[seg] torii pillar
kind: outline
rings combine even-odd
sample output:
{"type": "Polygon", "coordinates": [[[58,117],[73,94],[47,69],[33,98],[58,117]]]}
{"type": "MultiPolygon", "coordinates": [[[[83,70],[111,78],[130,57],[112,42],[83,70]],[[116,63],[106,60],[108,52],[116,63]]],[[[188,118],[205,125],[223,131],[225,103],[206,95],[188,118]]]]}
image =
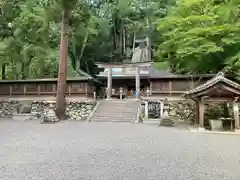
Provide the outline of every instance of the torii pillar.
{"type": "Polygon", "coordinates": [[[136,66],[136,73],[135,77],[136,83],[135,82],[136,86],[136,88],[135,86],[136,90],[136,99],[140,99],[140,67],[138,66],[136,66]]]}
{"type": "Polygon", "coordinates": [[[110,68],[112,67],[108,68],[108,75],[107,90],[107,99],[110,99],[112,95],[112,68],[110,68]]]}

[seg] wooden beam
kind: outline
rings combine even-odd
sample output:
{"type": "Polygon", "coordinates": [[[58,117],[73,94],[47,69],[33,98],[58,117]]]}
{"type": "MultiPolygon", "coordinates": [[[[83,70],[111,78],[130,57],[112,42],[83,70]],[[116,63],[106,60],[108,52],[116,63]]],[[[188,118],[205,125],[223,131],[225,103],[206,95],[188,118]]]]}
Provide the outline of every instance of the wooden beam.
{"type": "Polygon", "coordinates": [[[204,104],[202,101],[197,102],[199,103],[199,108],[198,106],[199,112],[199,126],[202,128],[204,128],[204,107],[205,109],[204,104]]]}
{"type": "Polygon", "coordinates": [[[233,102],[233,97],[203,97],[202,100],[207,103],[216,103],[229,102],[233,102]]]}

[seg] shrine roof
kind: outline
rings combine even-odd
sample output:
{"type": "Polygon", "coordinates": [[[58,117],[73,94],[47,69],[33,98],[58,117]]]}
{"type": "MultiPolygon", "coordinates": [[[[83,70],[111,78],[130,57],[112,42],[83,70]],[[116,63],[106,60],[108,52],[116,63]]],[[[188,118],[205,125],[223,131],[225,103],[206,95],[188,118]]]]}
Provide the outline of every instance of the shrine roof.
{"type": "Polygon", "coordinates": [[[225,77],[223,72],[219,72],[218,74],[211,79],[206,82],[207,83],[202,84],[191,90],[186,93],[186,96],[195,96],[195,97],[207,95],[216,96],[214,95],[219,96],[226,96],[226,92],[231,93],[231,95],[235,95],[240,96],[240,84],[229,79],[225,77]]]}
{"type": "MultiPolygon", "coordinates": [[[[84,71],[80,69],[79,71],[78,69],[76,76],[71,77],[67,77],[66,81],[67,80],[69,82],[79,81],[80,82],[92,82],[97,84],[101,84],[102,83],[95,78],[89,74],[84,71]]],[[[58,78],[43,78],[39,79],[31,79],[15,80],[0,80],[0,83],[35,83],[39,82],[37,83],[43,82],[41,83],[53,82],[57,82],[58,80],[58,78]]]]}

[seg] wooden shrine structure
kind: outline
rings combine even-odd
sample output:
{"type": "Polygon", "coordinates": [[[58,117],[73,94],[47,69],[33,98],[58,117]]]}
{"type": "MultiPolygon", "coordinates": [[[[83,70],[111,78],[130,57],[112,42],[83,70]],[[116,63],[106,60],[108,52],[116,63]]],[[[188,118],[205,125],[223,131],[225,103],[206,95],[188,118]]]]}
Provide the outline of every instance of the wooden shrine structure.
{"type": "Polygon", "coordinates": [[[223,72],[219,72],[216,76],[209,80],[205,83],[189,91],[185,94],[185,97],[188,98],[193,99],[197,104],[197,119],[199,123],[200,128],[204,128],[204,116],[205,104],[207,103],[228,102],[233,103],[233,107],[235,126],[235,130],[240,128],[239,115],[240,90],[240,84],[229,79],[225,77],[223,72]]]}

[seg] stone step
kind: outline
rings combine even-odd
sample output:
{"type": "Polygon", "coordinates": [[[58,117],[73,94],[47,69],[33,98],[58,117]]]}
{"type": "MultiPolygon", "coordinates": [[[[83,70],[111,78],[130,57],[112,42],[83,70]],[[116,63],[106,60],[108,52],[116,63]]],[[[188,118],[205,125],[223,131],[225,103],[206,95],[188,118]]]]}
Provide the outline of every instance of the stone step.
{"type": "Polygon", "coordinates": [[[91,121],[102,122],[133,122],[135,121],[137,117],[137,113],[139,102],[137,101],[129,100],[131,101],[125,100],[126,101],[120,100],[104,100],[106,101],[101,101],[97,109],[93,115],[91,119],[91,121]]]}
{"type": "Polygon", "coordinates": [[[117,118],[119,117],[115,118],[103,117],[94,117],[96,118],[92,118],[92,120],[110,120],[110,121],[114,120],[112,121],[117,120],[122,120],[131,121],[135,121],[133,119],[135,118],[117,118]]]}
{"type": "Polygon", "coordinates": [[[124,116],[128,116],[133,114],[133,111],[132,113],[120,112],[122,113],[116,112],[117,113],[113,112],[111,113],[105,112],[97,112],[93,115],[108,115],[112,116],[110,115],[116,116],[114,115],[124,116]]]}
{"type": "Polygon", "coordinates": [[[94,115],[94,117],[102,118],[107,117],[109,117],[114,118],[112,117],[119,118],[133,118],[137,116],[135,115],[130,115],[126,116],[120,115],[111,115],[105,114],[107,115],[103,114],[99,115],[101,114],[97,115],[94,115]]]}
{"type": "Polygon", "coordinates": [[[171,120],[168,116],[167,118],[163,118],[160,122],[160,126],[174,126],[174,124],[175,124],[173,120],[171,120]]]}
{"type": "Polygon", "coordinates": [[[132,110],[118,109],[108,109],[100,108],[96,110],[98,111],[96,112],[104,112],[102,111],[107,112],[112,112],[116,113],[123,112],[130,113],[135,111],[136,110],[132,110]]]}

